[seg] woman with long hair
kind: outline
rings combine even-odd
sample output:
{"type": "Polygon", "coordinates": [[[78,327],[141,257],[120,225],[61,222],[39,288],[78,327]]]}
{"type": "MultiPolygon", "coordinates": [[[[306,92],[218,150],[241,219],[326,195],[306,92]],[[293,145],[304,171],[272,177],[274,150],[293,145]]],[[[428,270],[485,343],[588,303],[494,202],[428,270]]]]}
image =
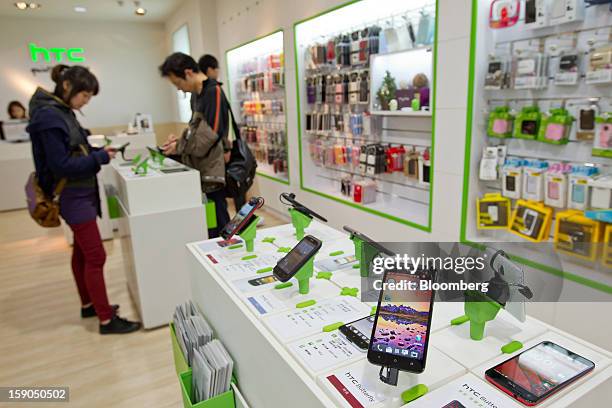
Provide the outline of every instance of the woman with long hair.
{"type": "Polygon", "coordinates": [[[119,334],[132,332],[140,329],[140,323],[120,318],[116,313],[118,306],[111,306],[108,300],[103,272],[106,256],[96,219],[101,213],[96,173],[117,154],[113,148],[94,149],[87,141],[88,131],[81,127],[74,112],[81,110],[99,90],[98,79],[85,67],[58,65],[52,70],[52,78],[56,85],[55,91],[51,93],[41,88],[37,89],[31,99],[29,107],[31,118],[27,129],[30,135],[38,183],[48,196],[53,196],[58,184],[63,185],[59,198],[60,214],[74,233],[74,242],[71,266],[82,305],[81,314],[82,318],[97,316],[100,322],[99,330],[101,334],[119,334]]]}

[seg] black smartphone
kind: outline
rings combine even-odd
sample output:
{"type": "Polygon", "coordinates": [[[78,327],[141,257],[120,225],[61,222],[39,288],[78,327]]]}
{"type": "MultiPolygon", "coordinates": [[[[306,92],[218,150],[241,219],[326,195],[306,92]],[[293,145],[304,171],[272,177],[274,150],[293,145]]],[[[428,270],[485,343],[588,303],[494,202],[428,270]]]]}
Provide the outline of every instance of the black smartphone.
{"type": "Polygon", "coordinates": [[[286,282],[292,278],[308,260],[314,256],[322,246],[322,242],[316,238],[310,235],[307,235],[286,255],[281,259],[273,269],[273,273],[276,278],[282,282],[286,282]]]}
{"type": "Polygon", "coordinates": [[[347,226],[343,226],[343,229],[350,234],[358,238],[363,242],[366,242],[375,248],[380,252],[393,257],[395,253],[380,244],[367,236],[366,235],[347,226]]]}
{"type": "Polygon", "coordinates": [[[367,358],[370,363],[413,373],[421,373],[425,370],[434,299],[434,291],[426,289],[421,290],[420,281],[432,281],[433,273],[426,271],[417,271],[413,273],[402,271],[386,271],[384,275],[368,351],[367,358]]]}
{"type": "Polygon", "coordinates": [[[259,286],[272,283],[277,281],[277,278],[273,275],[268,275],[266,276],[257,278],[249,280],[248,283],[253,286],[259,286]]]}
{"type": "Polygon", "coordinates": [[[565,387],[593,370],[595,366],[593,362],[561,346],[549,341],[543,341],[535,346],[487,370],[485,376],[487,380],[510,396],[522,403],[529,406],[535,406],[565,387]]]}
{"type": "Polygon", "coordinates": [[[115,149],[119,152],[124,152],[127,146],[130,145],[130,142],[126,142],[115,149]]]}
{"type": "Polygon", "coordinates": [[[365,352],[368,348],[374,321],[374,316],[368,316],[339,327],[340,333],[344,335],[350,342],[354,344],[360,349],[365,352]]]}
{"type": "Polygon", "coordinates": [[[220,236],[227,241],[234,235],[240,232],[243,227],[245,227],[254,214],[256,210],[260,208],[263,204],[263,199],[260,197],[252,197],[247,203],[243,205],[233,218],[228,222],[220,233],[220,236]]]}
{"type": "Polygon", "coordinates": [[[281,196],[281,202],[286,201],[296,210],[312,218],[316,218],[324,222],[327,222],[327,219],[316,213],[297,201],[294,193],[281,193],[280,198],[281,196]]]}
{"type": "Polygon", "coordinates": [[[147,149],[152,155],[157,154],[162,154],[163,156],[163,150],[159,147],[157,146],[154,148],[147,146],[147,149]]]}

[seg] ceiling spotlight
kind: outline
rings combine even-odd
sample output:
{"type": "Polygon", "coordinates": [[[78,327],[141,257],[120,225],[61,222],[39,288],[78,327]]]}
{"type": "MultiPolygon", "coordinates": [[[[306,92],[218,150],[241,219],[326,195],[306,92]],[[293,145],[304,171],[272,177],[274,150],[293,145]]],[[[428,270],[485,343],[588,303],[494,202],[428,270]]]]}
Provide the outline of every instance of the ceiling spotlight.
{"type": "Polygon", "coordinates": [[[139,16],[144,16],[146,14],[147,10],[145,8],[139,7],[135,9],[135,14],[139,16]]]}
{"type": "Polygon", "coordinates": [[[17,2],[13,4],[20,10],[24,10],[28,8],[28,4],[25,2],[17,2]]]}
{"type": "Polygon", "coordinates": [[[74,11],[78,13],[83,13],[87,12],[87,8],[85,6],[81,6],[77,5],[78,6],[74,6],[74,11]]]}
{"type": "Polygon", "coordinates": [[[29,3],[29,8],[32,9],[36,9],[41,7],[42,6],[38,3],[29,3]]]}

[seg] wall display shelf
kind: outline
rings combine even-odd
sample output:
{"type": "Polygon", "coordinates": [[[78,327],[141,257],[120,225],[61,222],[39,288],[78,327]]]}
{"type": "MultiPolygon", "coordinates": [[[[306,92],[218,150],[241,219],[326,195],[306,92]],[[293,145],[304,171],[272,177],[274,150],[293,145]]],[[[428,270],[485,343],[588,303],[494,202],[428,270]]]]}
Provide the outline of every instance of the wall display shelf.
{"type": "Polygon", "coordinates": [[[521,14],[516,22],[503,9],[520,2],[504,1],[473,1],[467,136],[461,237],[463,241],[496,242],[543,242],[548,244],[533,245],[517,258],[530,267],[543,270],[607,293],[612,293],[612,271],[603,259],[605,223],[585,217],[588,210],[605,210],[611,207],[612,184],[608,176],[612,172],[612,17],[608,4],[579,1],[571,2],[559,9],[559,1],[521,1],[521,14]],[[557,258],[553,267],[547,258],[557,258]]]}
{"type": "Polygon", "coordinates": [[[433,174],[433,130],[435,53],[437,2],[433,0],[407,2],[399,0],[361,0],[355,1],[294,24],[300,158],[300,184],[302,189],[426,231],[431,231],[431,186],[433,174]]]}
{"type": "Polygon", "coordinates": [[[280,30],[231,49],[226,52],[226,62],[232,109],[240,126],[241,135],[245,138],[257,160],[259,174],[284,183],[289,184],[286,115],[286,103],[283,40],[283,31],[280,30]]]}

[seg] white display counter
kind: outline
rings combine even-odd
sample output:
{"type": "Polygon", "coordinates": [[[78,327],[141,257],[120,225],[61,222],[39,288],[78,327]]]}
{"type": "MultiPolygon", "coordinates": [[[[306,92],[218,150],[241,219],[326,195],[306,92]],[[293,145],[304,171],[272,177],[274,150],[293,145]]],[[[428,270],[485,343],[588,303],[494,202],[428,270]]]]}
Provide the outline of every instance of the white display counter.
{"type": "MultiPolygon", "coordinates": [[[[125,152],[126,158],[128,160],[139,154],[143,155],[148,155],[147,147],[151,147],[154,148],[157,144],[155,132],[142,132],[144,133],[131,134],[123,133],[115,135],[108,135],[106,136],[111,142],[113,146],[120,146],[126,143],[130,143],[125,152]]],[[[89,142],[92,146],[101,147],[105,145],[104,135],[93,135],[88,137],[89,142]]]]}
{"type": "Polygon", "coordinates": [[[194,240],[201,240],[207,238],[207,231],[204,206],[202,205],[199,172],[193,170],[167,159],[167,168],[159,169],[149,168],[147,175],[134,174],[129,163],[115,160],[110,164],[117,187],[120,215],[118,226],[128,287],[130,293],[136,305],[145,328],[149,329],[169,323],[176,305],[190,296],[189,281],[185,244],[194,240]],[[171,168],[170,173],[164,172],[171,168]]]}
{"type": "MultiPolygon", "coordinates": [[[[463,314],[463,303],[435,303],[426,371],[419,375],[401,372],[397,387],[388,386],[378,380],[379,367],[368,363],[365,354],[346,342],[336,330],[322,330],[329,323],[347,322],[368,315],[373,303],[362,303],[358,297],[347,296],[343,288],[360,286],[359,271],[348,264],[330,274],[318,274],[317,264],[334,258],[353,255],[347,235],[314,221],[306,232],[322,239],[325,247],[316,255],[314,277],[310,280],[313,291],[306,295],[298,295],[296,281],[291,287],[277,288],[277,282],[268,283],[246,290],[245,282],[270,275],[276,259],[283,255],[277,248],[296,244],[291,224],[259,230],[253,255],[246,253],[244,248],[219,247],[217,239],[188,244],[192,291],[191,296],[235,360],[235,374],[240,381],[241,390],[251,407],[273,407],[290,405],[294,407],[403,407],[402,392],[418,384],[426,385],[430,393],[465,376],[477,381],[482,390],[506,403],[500,406],[516,407],[516,402],[491,385],[477,378],[484,378],[484,370],[514,354],[502,354],[500,347],[514,340],[521,341],[525,346],[515,354],[543,340],[550,340],[578,353],[595,362],[594,372],[575,382],[539,406],[557,408],[569,406],[585,395],[598,406],[606,406],[611,392],[603,384],[612,377],[612,353],[530,317],[522,324],[502,310],[497,318],[486,326],[485,337],[481,342],[469,339],[469,322],[454,327],[449,321],[463,314]],[[262,313],[270,304],[276,306],[271,313],[262,313]]],[[[417,400],[404,406],[416,405],[417,400]]]]}
{"type": "Polygon", "coordinates": [[[24,188],[29,176],[34,170],[34,166],[30,142],[12,143],[0,141],[0,183],[2,187],[2,194],[0,194],[0,211],[4,211],[25,208],[27,207],[24,188]]]}

